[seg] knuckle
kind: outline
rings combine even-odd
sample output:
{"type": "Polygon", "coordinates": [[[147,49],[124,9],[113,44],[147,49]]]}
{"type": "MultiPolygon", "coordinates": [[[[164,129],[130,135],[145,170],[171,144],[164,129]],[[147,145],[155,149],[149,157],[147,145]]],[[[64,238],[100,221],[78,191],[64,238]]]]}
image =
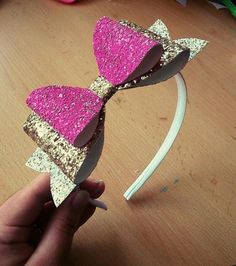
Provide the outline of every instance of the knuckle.
{"type": "Polygon", "coordinates": [[[9,226],[1,225],[0,223],[0,243],[7,244],[9,244],[13,242],[14,240],[14,234],[12,234],[12,232],[11,228],[7,227],[9,226]]]}

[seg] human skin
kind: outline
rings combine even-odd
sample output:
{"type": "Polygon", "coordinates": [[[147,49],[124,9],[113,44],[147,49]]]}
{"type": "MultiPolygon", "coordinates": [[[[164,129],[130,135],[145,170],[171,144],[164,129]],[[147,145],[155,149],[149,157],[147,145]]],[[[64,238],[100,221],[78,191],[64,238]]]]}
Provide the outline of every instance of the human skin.
{"type": "Polygon", "coordinates": [[[88,180],[84,181],[80,186],[81,190],[74,191],[62,204],[59,208],[56,208],[52,202],[50,190],[50,178],[48,174],[41,174],[31,183],[14,194],[0,206],[0,265],[8,266],[23,265],[64,265],[68,257],[75,232],[92,216],[96,208],[89,203],[89,198],[99,198],[104,191],[105,187],[104,182],[88,180]]]}

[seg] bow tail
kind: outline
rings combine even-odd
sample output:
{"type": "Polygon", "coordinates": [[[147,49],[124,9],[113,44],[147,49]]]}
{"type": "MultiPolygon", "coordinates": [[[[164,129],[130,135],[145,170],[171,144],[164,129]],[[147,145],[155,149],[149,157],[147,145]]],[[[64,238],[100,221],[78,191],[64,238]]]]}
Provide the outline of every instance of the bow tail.
{"type": "Polygon", "coordinates": [[[75,188],[76,186],[59,168],[57,165],[52,162],[46,153],[44,152],[39,148],[36,149],[36,150],[28,160],[25,165],[32,169],[39,172],[46,172],[50,173],[50,185],[52,197],[55,205],[57,207],[64,201],[75,188]]]}

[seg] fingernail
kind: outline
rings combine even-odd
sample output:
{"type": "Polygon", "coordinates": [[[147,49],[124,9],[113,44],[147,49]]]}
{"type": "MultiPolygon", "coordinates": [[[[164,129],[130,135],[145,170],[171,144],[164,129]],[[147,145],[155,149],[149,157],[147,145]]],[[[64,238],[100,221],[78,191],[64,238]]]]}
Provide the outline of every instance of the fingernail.
{"type": "Polygon", "coordinates": [[[93,197],[96,197],[99,192],[100,194],[101,188],[105,186],[105,184],[103,180],[99,180],[97,181],[96,182],[96,187],[93,192],[93,197]]]}
{"type": "Polygon", "coordinates": [[[96,182],[97,185],[96,192],[100,190],[100,187],[105,185],[104,181],[102,180],[100,180],[96,182]]]}
{"type": "Polygon", "coordinates": [[[108,210],[108,208],[106,204],[102,201],[94,199],[90,199],[89,202],[90,204],[96,207],[104,210],[108,210]]]}
{"type": "Polygon", "coordinates": [[[97,180],[96,183],[104,183],[104,181],[102,180],[97,180]]]}
{"type": "Polygon", "coordinates": [[[87,191],[81,190],[79,191],[78,191],[73,200],[72,204],[74,209],[78,209],[77,210],[82,208],[83,209],[88,204],[89,200],[89,193],[87,191]]]}

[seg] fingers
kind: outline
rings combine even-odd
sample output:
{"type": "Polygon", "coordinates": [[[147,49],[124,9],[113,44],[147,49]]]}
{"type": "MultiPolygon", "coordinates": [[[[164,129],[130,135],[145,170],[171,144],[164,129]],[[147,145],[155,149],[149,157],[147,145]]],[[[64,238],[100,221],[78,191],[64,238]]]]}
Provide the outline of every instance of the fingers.
{"type": "MultiPolygon", "coordinates": [[[[96,181],[89,179],[85,181],[80,185],[80,189],[85,190],[89,193],[91,198],[97,198],[101,196],[105,189],[105,185],[103,181],[96,181]]],[[[45,228],[49,221],[56,208],[52,201],[45,203],[43,210],[37,220],[37,223],[43,232],[45,228]]],[[[83,223],[81,223],[81,225],[85,222],[91,217],[95,210],[95,207],[90,206],[86,210],[85,218],[83,218],[83,223]]]]}
{"type": "Polygon", "coordinates": [[[85,190],[89,192],[91,198],[97,198],[101,196],[105,189],[105,184],[102,180],[96,181],[90,180],[92,179],[88,179],[86,180],[80,184],[80,188],[81,190],[85,190]]]}
{"type": "Polygon", "coordinates": [[[32,224],[38,216],[43,208],[45,202],[46,202],[51,198],[49,175],[47,174],[41,174],[32,182],[27,186],[16,193],[7,200],[0,208],[0,223],[5,224],[11,226],[26,226],[32,224]]]}
{"type": "Polygon", "coordinates": [[[46,203],[45,202],[44,207],[36,221],[35,221],[37,225],[40,229],[42,231],[44,231],[46,228],[50,220],[57,208],[55,206],[53,202],[54,201],[50,201],[46,203]]]}
{"type": "Polygon", "coordinates": [[[66,258],[69,252],[74,234],[80,225],[83,219],[84,213],[87,215],[86,211],[88,206],[89,197],[89,193],[85,191],[75,191],[70,195],[60,207],[56,210],[51,219],[36,250],[35,251],[29,262],[29,265],[61,265],[62,260],[66,258]]]}
{"type": "Polygon", "coordinates": [[[8,245],[1,244],[0,247],[0,252],[1,256],[0,261],[1,261],[1,265],[25,265],[25,263],[33,252],[34,249],[31,246],[24,243],[15,243],[14,245],[13,243],[10,249],[8,245]]]}
{"type": "Polygon", "coordinates": [[[0,225],[0,245],[3,243],[7,245],[11,245],[15,243],[27,242],[29,240],[32,233],[32,228],[27,226],[12,226],[1,224],[0,225]]]}
{"type": "Polygon", "coordinates": [[[90,203],[85,210],[82,217],[81,217],[80,221],[79,226],[81,226],[89,220],[89,219],[94,213],[96,209],[97,208],[92,205],[90,203]]]}

